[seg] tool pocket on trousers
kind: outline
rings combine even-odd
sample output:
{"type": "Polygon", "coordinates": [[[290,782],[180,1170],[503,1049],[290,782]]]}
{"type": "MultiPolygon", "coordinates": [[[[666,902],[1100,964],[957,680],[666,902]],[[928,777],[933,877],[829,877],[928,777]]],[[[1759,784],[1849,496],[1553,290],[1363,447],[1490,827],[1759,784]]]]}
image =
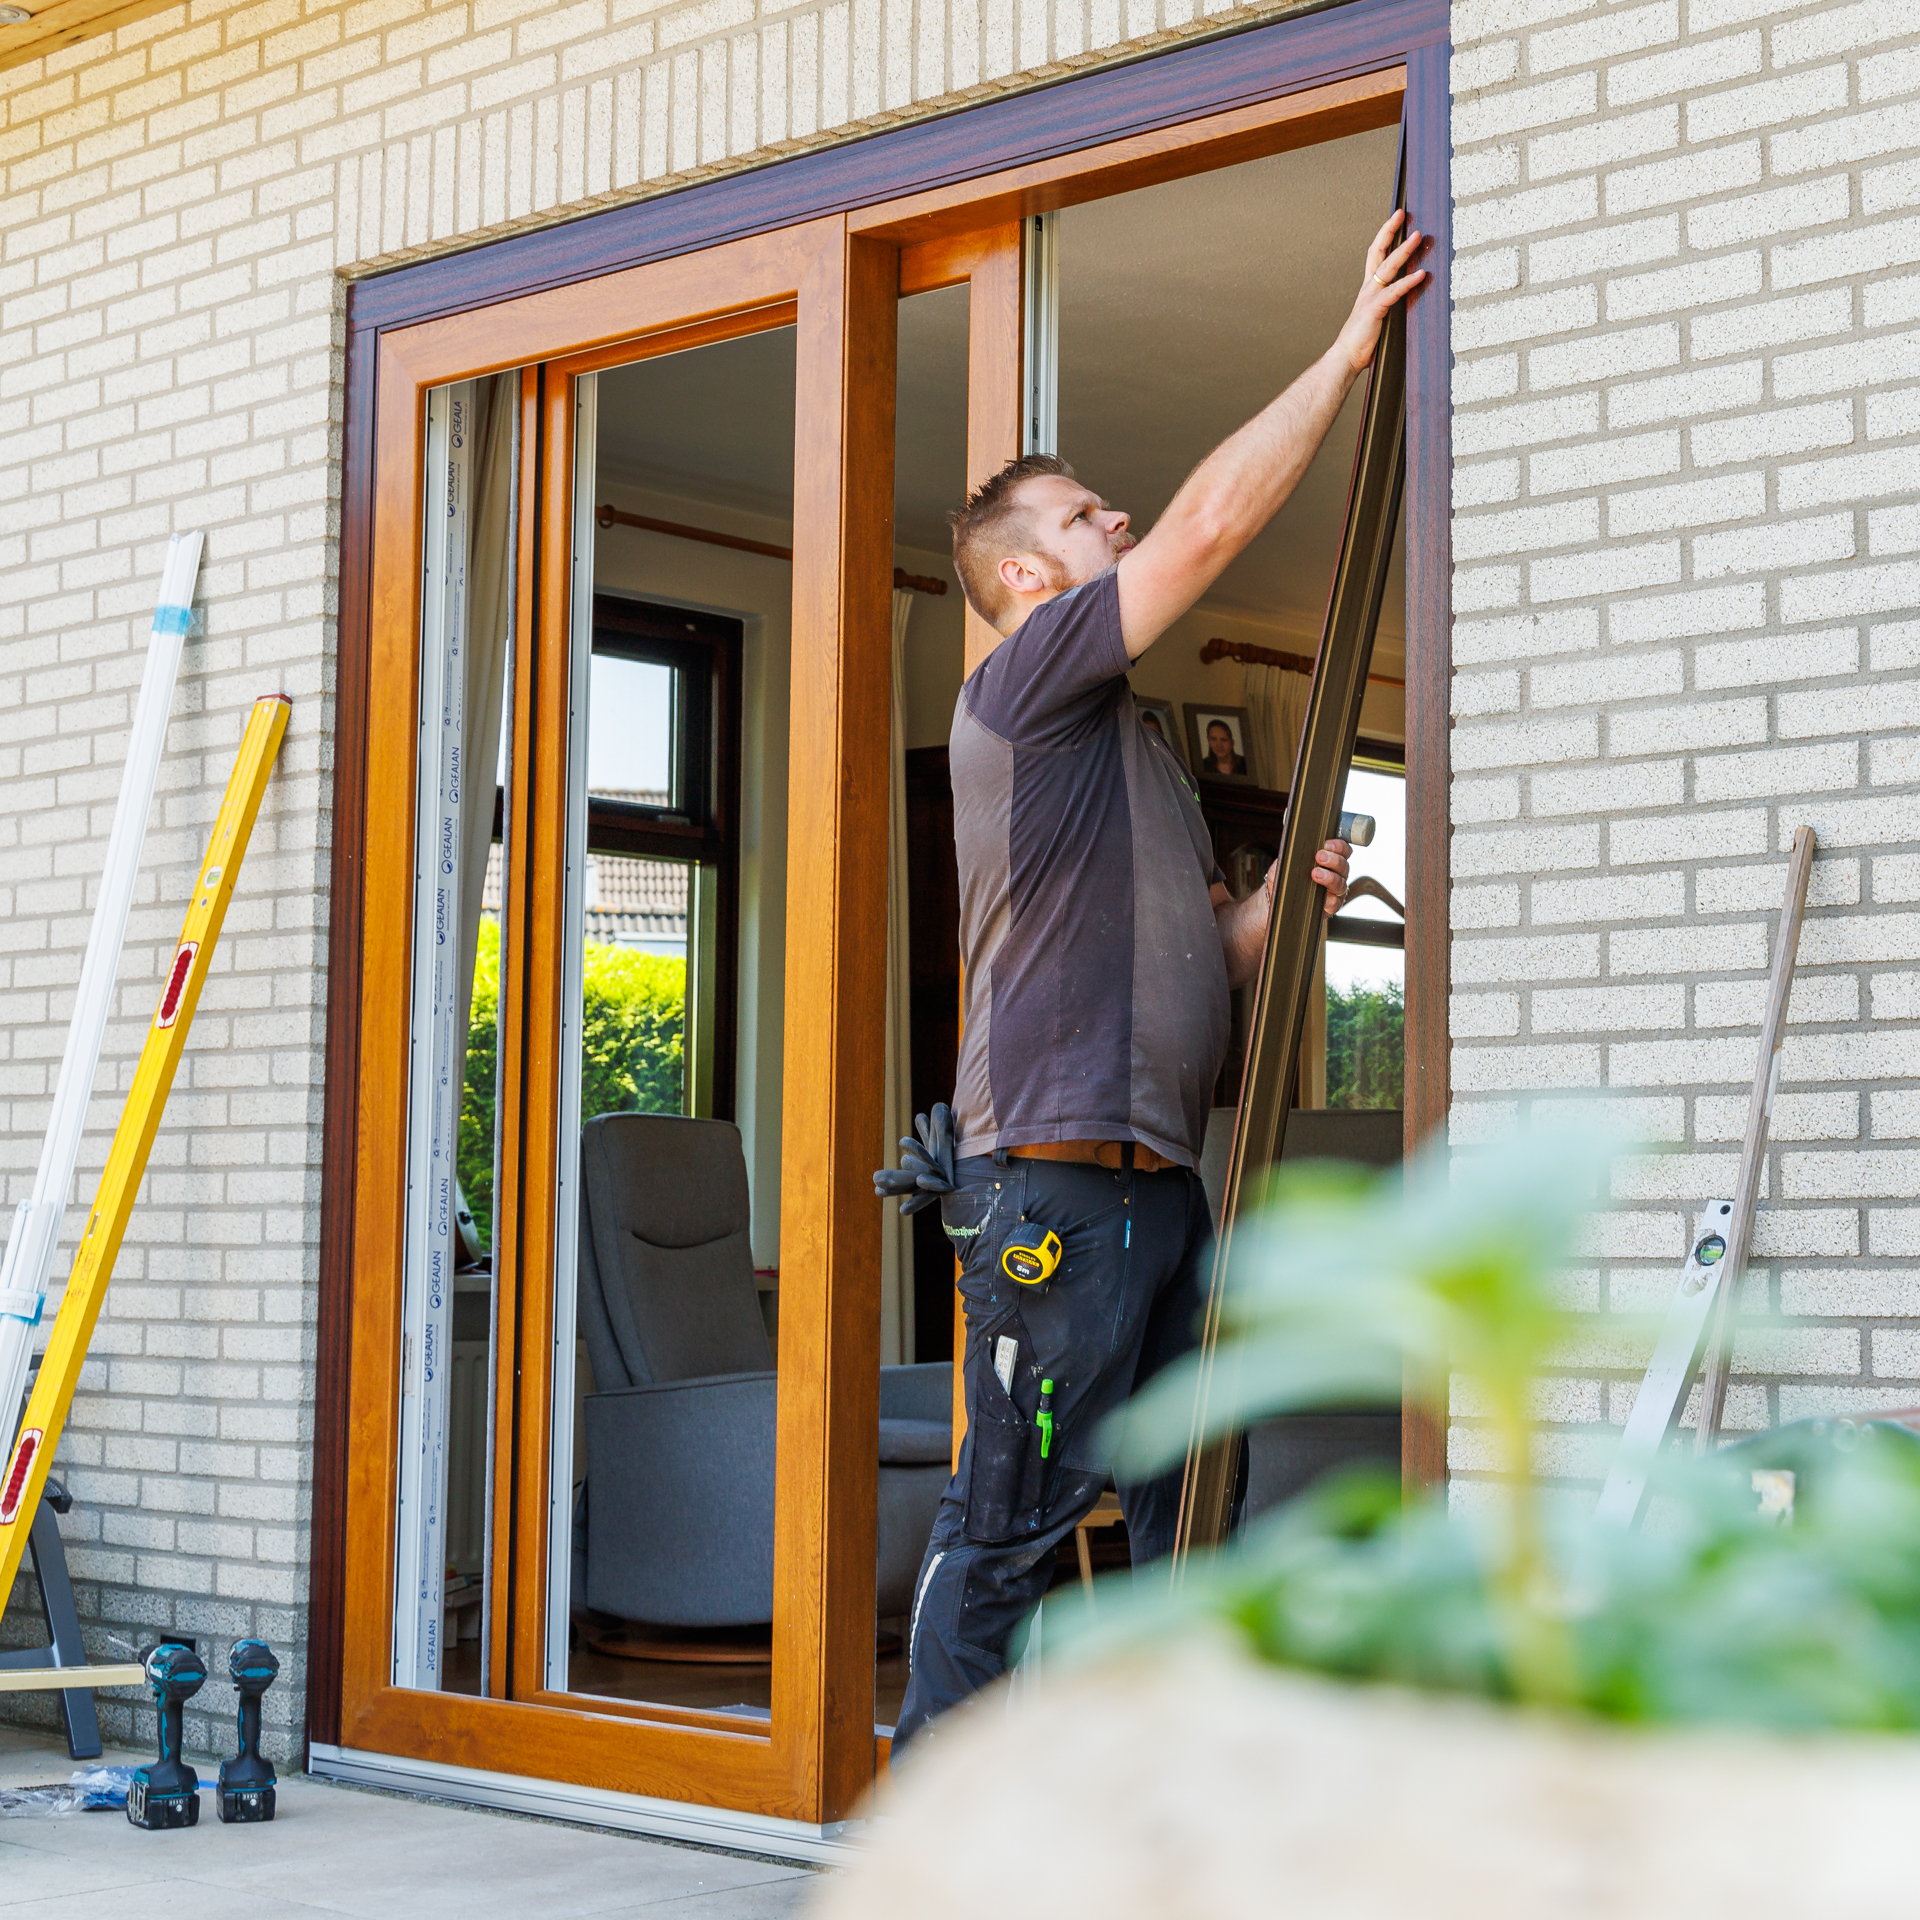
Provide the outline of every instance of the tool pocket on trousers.
{"type": "Polygon", "coordinates": [[[995,1317],[1012,1303],[1014,1283],[1000,1272],[1000,1257],[1007,1237],[1019,1220],[1025,1187],[1024,1171],[1016,1166],[987,1184],[959,1188],[943,1196],[940,1203],[943,1230],[960,1263],[959,1287],[968,1304],[969,1319],[984,1315],[995,1317]]]}
{"type": "Polygon", "coordinates": [[[1009,1543],[1038,1530],[1045,1516],[1047,1474],[1057,1463],[1042,1459],[1040,1429],[1009,1390],[995,1364],[997,1345],[1004,1340],[1016,1343],[1008,1369],[1016,1387],[1025,1386],[1029,1343],[1026,1327],[1017,1314],[996,1323],[984,1336],[984,1363],[978,1367],[969,1421],[970,1462],[965,1499],[964,1530],[968,1539],[985,1544],[1009,1543]]]}
{"type": "Polygon", "coordinates": [[[1000,1190],[997,1186],[958,1188],[941,1196],[939,1205],[943,1229],[957,1257],[966,1262],[980,1240],[989,1234],[1000,1190]]]}

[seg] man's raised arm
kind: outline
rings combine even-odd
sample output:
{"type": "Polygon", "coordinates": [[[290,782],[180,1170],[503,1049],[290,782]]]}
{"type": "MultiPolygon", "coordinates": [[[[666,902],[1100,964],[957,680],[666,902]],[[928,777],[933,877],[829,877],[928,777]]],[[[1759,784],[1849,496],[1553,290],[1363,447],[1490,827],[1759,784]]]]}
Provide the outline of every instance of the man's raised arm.
{"type": "Polygon", "coordinates": [[[1153,529],[1118,562],[1118,581],[1123,641],[1129,657],[1137,658],[1196,601],[1287,500],[1317,451],[1359,373],[1369,364],[1389,309],[1429,277],[1423,269],[1400,275],[1424,238],[1416,229],[1396,246],[1392,242],[1404,214],[1396,210],[1377,235],[1368,252],[1367,275],[1351,313],[1332,346],[1256,417],[1226,440],[1192,472],[1153,529]]]}

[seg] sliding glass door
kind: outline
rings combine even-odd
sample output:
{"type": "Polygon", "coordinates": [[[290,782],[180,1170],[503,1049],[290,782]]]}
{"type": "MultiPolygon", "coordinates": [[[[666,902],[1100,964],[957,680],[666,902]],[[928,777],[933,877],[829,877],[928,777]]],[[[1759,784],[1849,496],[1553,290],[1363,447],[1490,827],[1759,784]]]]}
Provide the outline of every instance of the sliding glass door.
{"type": "Polygon", "coordinates": [[[945,1297],[915,1284],[913,1240],[872,1199],[871,1176],[914,1086],[899,875],[910,863],[897,682],[918,634],[967,671],[989,637],[955,599],[933,608],[934,532],[906,538],[895,511],[938,515],[913,489],[962,492],[1021,449],[1036,391],[1026,235],[1034,214],[1391,123],[1404,80],[1392,67],[1141,143],[1128,137],[1060,162],[1043,189],[1018,170],[386,329],[370,379],[364,809],[351,1105],[351,1272],[339,1744],[818,1826],[847,1817],[875,1775],[899,1683],[884,1618],[916,1544],[881,1524],[905,1467],[940,1486],[940,1460],[904,1460],[882,1423],[928,1428],[952,1377],[906,1376],[945,1297]],[[903,393],[940,392],[945,453],[895,499],[896,373],[903,393]]]}

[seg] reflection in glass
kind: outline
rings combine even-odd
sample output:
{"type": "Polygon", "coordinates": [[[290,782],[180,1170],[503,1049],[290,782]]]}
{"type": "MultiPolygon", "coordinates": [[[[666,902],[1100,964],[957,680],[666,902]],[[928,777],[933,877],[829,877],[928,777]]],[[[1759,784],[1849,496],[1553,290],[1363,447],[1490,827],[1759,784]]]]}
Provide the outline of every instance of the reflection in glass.
{"type": "Polygon", "coordinates": [[[587,781],[589,793],[624,799],[676,810],[683,804],[675,766],[675,669],[663,663],[620,657],[596,646],[590,672],[587,781]]]}
{"type": "MultiPolygon", "coordinates": [[[[1326,947],[1326,1106],[1334,1108],[1399,1109],[1404,1102],[1404,947],[1331,940],[1326,947]]],[[[1404,905],[1406,889],[1406,784],[1404,776],[1355,767],[1348,775],[1342,809],[1372,815],[1377,825],[1372,845],[1354,850],[1350,871],[1354,880],[1369,879],[1404,905]]],[[[1362,891],[1354,896],[1341,917],[1358,922],[1372,922],[1384,931],[1404,924],[1392,905],[1362,891]]]]}
{"type": "Polygon", "coordinates": [[[792,569],[777,558],[592,520],[600,505],[783,548],[791,543],[793,335],[785,330],[606,372],[580,383],[573,671],[566,1031],[563,1035],[562,1265],[555,1275],[556,1348],[546,1683],[557,1690],[765,1719],[771,1707],[779,1190],[776,1180],[750,1177],[750,1143],[778,1121],[777,1034],[753,1028],[760,1051],[735,1075],[741,1007],[757,1014],[780,962],[777,948],[756,953],[761,979],[740,980],[739,922],[781,906],[783,819],[763,825],[749,900],[739,872],[742,644],[751,631],[765,670],[746,698],[765,704],[786,673],[792,569]]]}

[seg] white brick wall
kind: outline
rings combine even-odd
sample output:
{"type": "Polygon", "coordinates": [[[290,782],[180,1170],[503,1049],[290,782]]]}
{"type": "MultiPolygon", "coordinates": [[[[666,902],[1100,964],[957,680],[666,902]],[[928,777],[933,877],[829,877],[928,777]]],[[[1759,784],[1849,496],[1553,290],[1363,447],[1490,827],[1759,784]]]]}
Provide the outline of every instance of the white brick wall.
{"type": "MultiPolygon", "coordinates": [[[[1464,0],[1456,6],[1456,661],[1454,827],[1454,1035],[1455,1141],[1491,1145],[1521,1124],[1600,1108],[1682,1157],[1623,1159],[1589,1247],[1594,1334],[1542,1397],[1541,1470],[1578,1482],[1601,1475],[1638,1380],[1644,1348],[1600,1337],[1606,1314],[1665,1309],[1693,1204],[1732,1186],[1786,846],[1802,821],[1822,837],[1728,1419],[1733,1426],[1912,1403],[1920,1388],[1920,915],[1920,753],[1917,749],[1920,489],[1920,15],[1904,0],[1825,6],[1764,0],[1464,0]]],[[[1456,1393],[1452,1462],[1469,1479],[1486,1465],[1471,1397],[1456,1393]]]]}
{"type": "MultiPolygon", "coordinates": [[[[84,1613],[101,1634],[263,1634],[283,1650],[304,1639],[318,1200],[343,276],[666,188],[1292,5],[1172,0],[697,0],[693,5],[525,0],[192,0],[0,75],[0,920],[0,1205],[29,1184],[101,857],[166,534],[207,527],[206,632],[189,645],[158,813],[80,1184],[89,1196],[248,704],[265,688],[293,695],[295,716],[59,1459],[80,1500],[67,1528],[84,1613]]],[[[267,1699],[271,1745],[286,1756],[305,1713],[299,1662],[267,1699]]],[[[213,1746],[231,1689],[209,1686],[191,1740],[213,1746]]],[[[111,1734],[146,1728],[133,1703],[102,1700],[111,1734]]],[[[24,1581],[6,1636],[33,1632],[24,1581]]]]}

